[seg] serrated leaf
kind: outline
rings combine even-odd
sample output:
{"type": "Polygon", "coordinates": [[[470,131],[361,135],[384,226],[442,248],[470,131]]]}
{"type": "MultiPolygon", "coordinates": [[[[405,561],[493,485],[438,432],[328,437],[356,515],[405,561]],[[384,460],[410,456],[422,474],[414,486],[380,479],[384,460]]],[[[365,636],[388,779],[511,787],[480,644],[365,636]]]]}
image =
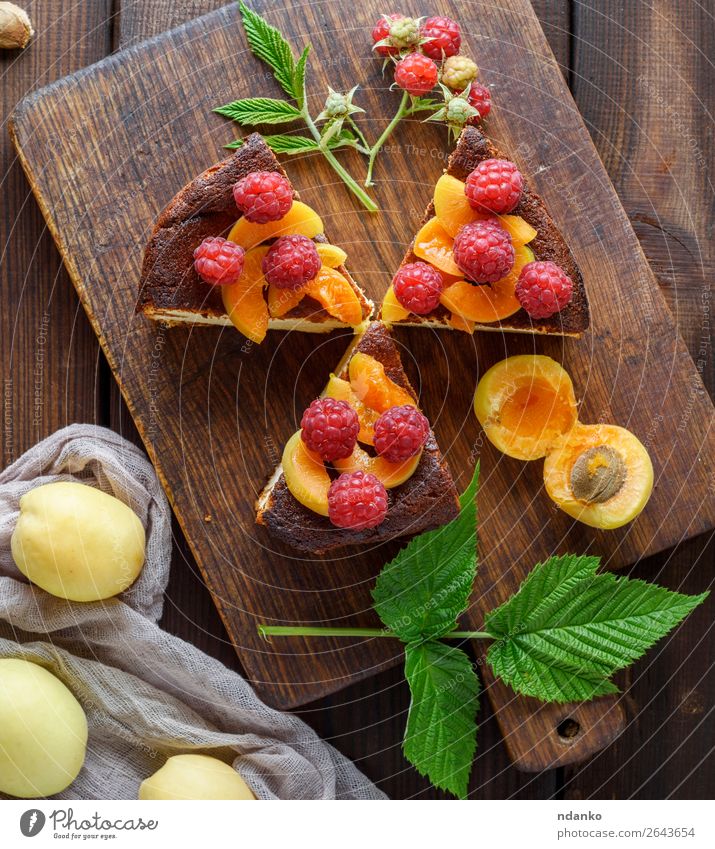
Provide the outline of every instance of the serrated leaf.
{"type": "Polygon", "coordinates": [[[469,777],[476,747],[479,682],[469,657],[461,650],[436,641],[406,646],[405,674],[412,696],[403,746],[405,757],[437,787],[448,791],[460,798],[466,798],[469,777]]]}
{"type": "MultiPolygon", "coordinates": [[[[318,142],[312,138],[299,135],[276,134],[278,135],[264,135],[263,139],[275,153],[298,154],[321,150],[318,142]]],[[[340,147],[353,146],[358,139],[348,130],[343,130],[338,137],[331,139],[328,145],[329,149],[335,149],[340,147]]],[[[224,146],[227,150],[236,150],[242,146],[245,139],[241,138],[232,141],[224,146]]]]}
{"type": "Polygon", "coordinates": [[[244,28],[249,45],[253,54],[270,66],[277,81],[288,95],[295,96],[294,88],[296,64],[291,47],[279,30],[271,25],[263,18],[240,0],[239,7],[244,28]]]}
{"type": "Polygon", "coordinates": [[[477,568],[477,532],[476,497],[478,486],[479,468],[477,464],[470,483],[460,498],[460,512],[458,517],[447,525],[414,537],[380,573],[372,594],[375,608],[385,626],[406,643],[439,638],[455,628],[457,617],[467,608],[477,568]]]}
{"type": "Polygon", "coordinates": [[[662,587],[608,573],[596,574],[600,558],[568,555],[552,558],[534,568],[515,595],[485,618],[485,628],[495,640],[486,656],[494,672],[517,692],[547,701],[580,701],[618,691],[609,679],[614,672],[627,666],[637,659],[685,618],[708,595],[689,596],[670,591],[662,587]]]}
{"type": "Polygon", "coordinates": [[[304,107],[306,94],[305,82],[307,66],[307,62],[311,47],[308,44],[304,49],[295,67],[293,82],[293,94],[300,108],[304,107]]]}
{"type": "Polygon", "coordinates": [[[288,101],[269,98],[249,98],[235,101],[213,110],[218,114],[236,121],[241,125],[274,124],[288,123],[301,118],[301,111],[288,101]]]}

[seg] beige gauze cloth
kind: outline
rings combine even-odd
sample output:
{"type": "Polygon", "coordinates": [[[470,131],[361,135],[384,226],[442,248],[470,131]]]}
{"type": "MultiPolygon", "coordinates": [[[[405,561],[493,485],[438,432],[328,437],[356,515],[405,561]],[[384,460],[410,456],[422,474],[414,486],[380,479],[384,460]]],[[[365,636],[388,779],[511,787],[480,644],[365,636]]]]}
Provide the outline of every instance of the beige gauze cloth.
{"type": "Polygon", "coordinates": [[[161,767],[169,755],[194,751],[216,755],[231,762],[260,799],[378,799],[386,797],[354,765],[294,715],[273,710],[262,703],[244,679],[188,643],[158,628],[171,559],[171,511],[153,468],[140,450],[110,430],[90,425],[72,425],[43,440],[0,474],[0,657],[18,657],[40,663],[68,686],[88,714],[89,736],[86,763],[75,782],[55,799],[136,799],[141,781],[161,767]],[[10,540],[19,512],[19,498],[41,483],[74,480],[97,487],[129,505],[143,522],[147,534],[146,563],[136,583],[116,599],[93,603],[76,603],[60,600],[27,583],[11,557],[10,540]]]}

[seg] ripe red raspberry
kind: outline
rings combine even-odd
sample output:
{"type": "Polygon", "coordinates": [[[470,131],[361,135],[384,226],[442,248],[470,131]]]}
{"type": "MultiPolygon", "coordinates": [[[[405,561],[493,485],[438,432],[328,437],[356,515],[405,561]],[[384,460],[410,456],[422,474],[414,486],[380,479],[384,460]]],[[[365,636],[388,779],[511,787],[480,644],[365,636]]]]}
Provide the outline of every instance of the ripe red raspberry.
{"type": "Polygon", "coordinates": [[[475,116],[467,122],[471,124],[476,124],[487,116],[491,109],[491,94],[489,89],[485,86],[476,82],[472,82],[468,90],[467,99],[469,104],[478,110],[480,116],[475,116]]]}
{"type": "Polygon", "coordinates": [[[416,407],[409,405],[403,405],[390,408],[379,416],[374,426],[374,445],[376,452],[390,462],[397,463],[405,461],[417,454],[423,447],[430,433],[429,421],[416,407]]]}
{"type": "MultiPolygon", "coordinates": [[[[391,22],[399,20],[403,15],[396,13],[381,17],[375,24],[372,31],[372,39],[374,44],[389,37],[391,22]]],[[[395,46],[381,45],[373,48],[378,55],[383,56],[387,56],[397,54],[400,50],[395,46]]]]}
{"type": "Polygon", "coordinates": [[[357,413],[346,401],[325,397],[313,401],[304,413],[301,422],[301,438],[309,449],[318,453],[323,460],[328,462],[349,457],[353,453],[360,427],[357,413]]]}
{"type": "Polygon", "coordinates": [[[194,268],[203,281],[212,285],[230,285],[239,279],[243,271],[245,252],[242,247],[221,237],[207,237],[194,251],[194,268]]]}
{"type": "Polygon", "coordinates": [[[548,318],[560,311],[571,301],[573,290],[573,282],[565,272],[556,264],[550,261],[536,261],[526,264],[522,269],[515,290],[516,296],[521,305],[532,318],[539,319],[548,318]]]}
{"type": "Polygon", "coordinates": [[[438,16],[427,18],[421,28],[421,37],[428,40],[421,45],[421,49],[424,54],[436,61],[441,61],[443,57],[448,57],[458,54],[461,44],[461,33],[459,23],[447,17],[438,16]]]}
{"type": "Polygon", "coordinates": [[[523,188],[523,178],[515,164],[507,160],[490,159],[480,162],[467,178],[465,188],[465,194],[471,207],[480,212],[493,212],[499,214],[509,213],[517,206],[521,197],[523,188]]]}
{"type": "Polygon", "coordinates": [[[270,248],[262,262],[262,270],[266,281],[280,289],[297,289],[316,277],[321,267],[321,260],[313,241],[302,235],[289,235],[278,238],[270,248]]]}
{"type": "Polygon", "coordinates": [[[492,283],[498,281],[510,272],[514,264],[515,254],[510,235],[499,225],[490,221],[478,221],[464,225],[459,231],[454,241],[453,256],[456,263],[469,279],[476,283],[492,283]]]}
{"type": "Polygon", "coordinates": [[[428,314],[438,306],[444,286],[444,280],[442,274],[433,266],[420,261],[403,265],[393,277],[393,289],[396,297],[402,306],[414,313],[421,315],[428,314]]]}
{"type": "Polygon", "coordinates": [[[412,53],[400,60],[395,67],[395,81],[397,85],[413,96],[420,96],[430,91],[436,85],[438,77],[438,69],[435,63],[429,58],[419,53],[412,53]]]}
{"type": "Polygon", "coordinates": [[[329,519],[336,526],[353,530],[362,530],[374,527],[382,523],[386,517],[388,503],[386,489],[379,479],[372,474],[361,471],[341,474],[331,485],[328,492],[329,519]]]}
{"type": "Polygon", "coordinates": [[[293,204],[293,191],[290,183],[287,178],[277,172],[257,171],[248,174],[237,182],[233,188],[233,195],[238,208],[247,220],[257,223],[264,223],[281,219],[287,214],[293,204]]]}

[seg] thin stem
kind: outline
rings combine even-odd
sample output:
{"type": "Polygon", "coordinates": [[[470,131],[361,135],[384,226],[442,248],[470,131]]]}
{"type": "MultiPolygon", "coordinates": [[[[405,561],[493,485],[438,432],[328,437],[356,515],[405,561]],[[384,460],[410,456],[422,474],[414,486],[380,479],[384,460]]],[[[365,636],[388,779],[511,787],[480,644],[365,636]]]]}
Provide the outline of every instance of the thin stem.
{"type": "Polygon", "coordinates": [[[370,153],[370,147],[365,136],[354,119],[348,115],[347,120],[348,124],[352,127],[360,142],[361,147],[357,148],[367,155],[370,153]]]}
{"type": "Polygon", "coordinates": [[[405,90],[401,99],[399,107],[394,117],[386,127],[370,151],[368,167],[365,183],[365,187],[369,187],[373,185],[372,176],[375,160],[382,147],[406,112],[408,107],[409,99],[409,94],[405,90]]]}
{"type": "MultiPolygon", "coordinates": [[[[378,206],[377,205],[342,165],[334,155],[330,149],[321,147],[321,151],[333,169],[341,178],[350,190],[361,202],[366,209],[371,212],[378,212],[378,206]]],[[[320,133],[305,105],[302,111],[302,116],[309,130],[320,146],[321,140],[320,133]]]]}
{"type": "MultiPolygon", "coordinates": [[[[282,636],[359,637],[398,638],[395,634],[388,629],[374,628],[341,628],[301,626],[259,625],[258,630],[260,635],[265,638],[273,636],[282,636]]],[[[487,632],[481,631],[459,631],[455,630],[445,635],[442,639],[491,639],[491,635],[487,632]]]]}

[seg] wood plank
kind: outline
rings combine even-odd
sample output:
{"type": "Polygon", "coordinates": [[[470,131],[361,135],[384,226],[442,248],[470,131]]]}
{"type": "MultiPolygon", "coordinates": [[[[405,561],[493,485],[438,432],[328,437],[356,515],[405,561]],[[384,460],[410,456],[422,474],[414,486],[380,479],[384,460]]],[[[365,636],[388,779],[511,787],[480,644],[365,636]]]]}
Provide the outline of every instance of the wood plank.
{"type": "MultiPolygon", "coordinates": [[[[264,550],[242,541],[255,537],[249,494],[260,486],[273,459],[271,447],[287,437],[304,402],[315,395],[345,344],[344,338],[329,338],[315,351],[309,337],[271,337],[275,349],[247,347],[231,333],[180,330],[164,333],[132,317],[139,251],[159,207],[187,179],[216,156],[204,140],[225,138],[228,129],[207,112],[215,103],[248,92],[251,74],[237,75],[236,14],[233,7],[143,48],[141,54],[112,59],[72,83],[75,113],[87,114],[92,137],[112,140],[112,162],[104,146],[89,153],[74,138],[52,162],[64,180],[61,199],[56,183],[30,165],[39,133],[36,104],[25,103],[15,127],[38,191],[49,203],[60,244],[107,347],[108,354],[161,472],[170,476],[174,504],[245,663],[266,698],[287,705],[399,661],[399,649],[384,644],[286,641],[266,647],[253,631],[257,619],[348,622],[374,621],[353,612],[367,609],[371,578],[393,548],[332,564],[321,561],[299,563],[263,539],[264,550]],[[98,233],[78,232],[70,226],[75,205],[87,206],[98,233]],[[86,190],[100,173],[113,179],[111,202],[86,190]],[[100,111],[91,109],[109,84],[124,95],[100,111]],[[147,362],[155,350],[158,373],[147,379],[147,362]],[[239,491],[232,486],[237,474],[247,479],[239,491]],[[152,74],[136,73],[143,61],[152,74]]],[[[566,90],[529,6],[517,0],[496,9],[475,3],[467,29],[491,36],[472,46],[488,76],[499,81],[501,104],[492,121],[493,135],[527,167],[566,233],[589,279],[598,282],[592,292],[596,317],[593,333],[579,344],[538,340],[538,349],[563,358],[575,377],[586,417],[620,420],[648,441],[652,410],[683,409],[685,385],[663,379],[672,369],[688,380],[695,374],[566,90]],[[560,130],[525,147],[520,140],[533,138],[534,97],[522,81],[537,79],[541,103],[560,130]],[[588,216],[574,216],[564,188],[574,186],[594,204],[588,216]],[[506,39],[514,45],[509,76],[500,72],[501,46],[506,39]],[[655,330],[653,346],[644,351],[640,328],[646,318],[655,330]],[[648,313],[634,307],[636,295],[644,300],[648,313]],[[623,268],[631,285],[623,289],[623,268]]],[[[673,453],[650,436],[660,482],[650,508],[633,527],[614,534],[594,534],[556,514],[540,490],[538,465],[524,466],[498,457],[482,442],[471,412],[470,380],[453,380],[455,364],[472,377],[505,354],[529,350],[533,340],[481,336],[475,339],[407,330],[399,335],[419,371],[425,406],[432,414],[454,469],[466,474],[471,450],[480,446],[486,481],[480,504],[483,520],[483,573],[470,620],[478,624],[483,606],[495,604],[514,587],[527,568],[551,550],[592,548],[615,566],[674,541],[713,521],[702,496],[708,481],[702,468],[693,464],[695,440],[701,442],[713,410],[699,395],[693,402],[692,426],[673,453]],[[688,488],[673,490],[689,474],[688,488]]],[[[379,170],[383,216],[369,220],[315,159],[291,162],[291,172],[308,202],[331,213],[328,223],[336,239],[346,246],[366,288],[379,296],[409,237],[404,224],[405,211],[422,209],[439,170],[444,141],[437,128],[419,127],[421,146],[414,145],[417,127],[402,127],[379,170]]],[[[325,5],[308,9],[303,29],[315,34],[316,49],[324,55],[334,39],[325,5]]],[[[368,45],[355,41],[344,65],[329,68],[346,85],[365,64],[368,45]]],[[[376,68],[364,95],[376,109],[391,110],[395,104],[376,68]]],[[[59,87],[45,93],[41,108],[56,121],[67,120],[66,110],[54,106],[66,89],[59,87]]],[[[377,3],[365,13],[368,20],[378,13],[377,3]]]]}
{"type": "MultiPolygon", "coordinates": [[[[0,171],[2,177],[2,204],[0,208],[0,289],[3,294],[3,331],[0,335],[3,395],[2,454],[0,464],[8,465],[34,443],[72,421],[98,421],[97,374],[100,348],[85,317],[19,164],[7,132],[0,133],[0,171]]],[[[38,34],[24,51],[0,51],[0,105],[3,131],[15,104],[29,92],[107,55],[110,0],[68,7],[57,0],[24,4],[38,34]]]]}

